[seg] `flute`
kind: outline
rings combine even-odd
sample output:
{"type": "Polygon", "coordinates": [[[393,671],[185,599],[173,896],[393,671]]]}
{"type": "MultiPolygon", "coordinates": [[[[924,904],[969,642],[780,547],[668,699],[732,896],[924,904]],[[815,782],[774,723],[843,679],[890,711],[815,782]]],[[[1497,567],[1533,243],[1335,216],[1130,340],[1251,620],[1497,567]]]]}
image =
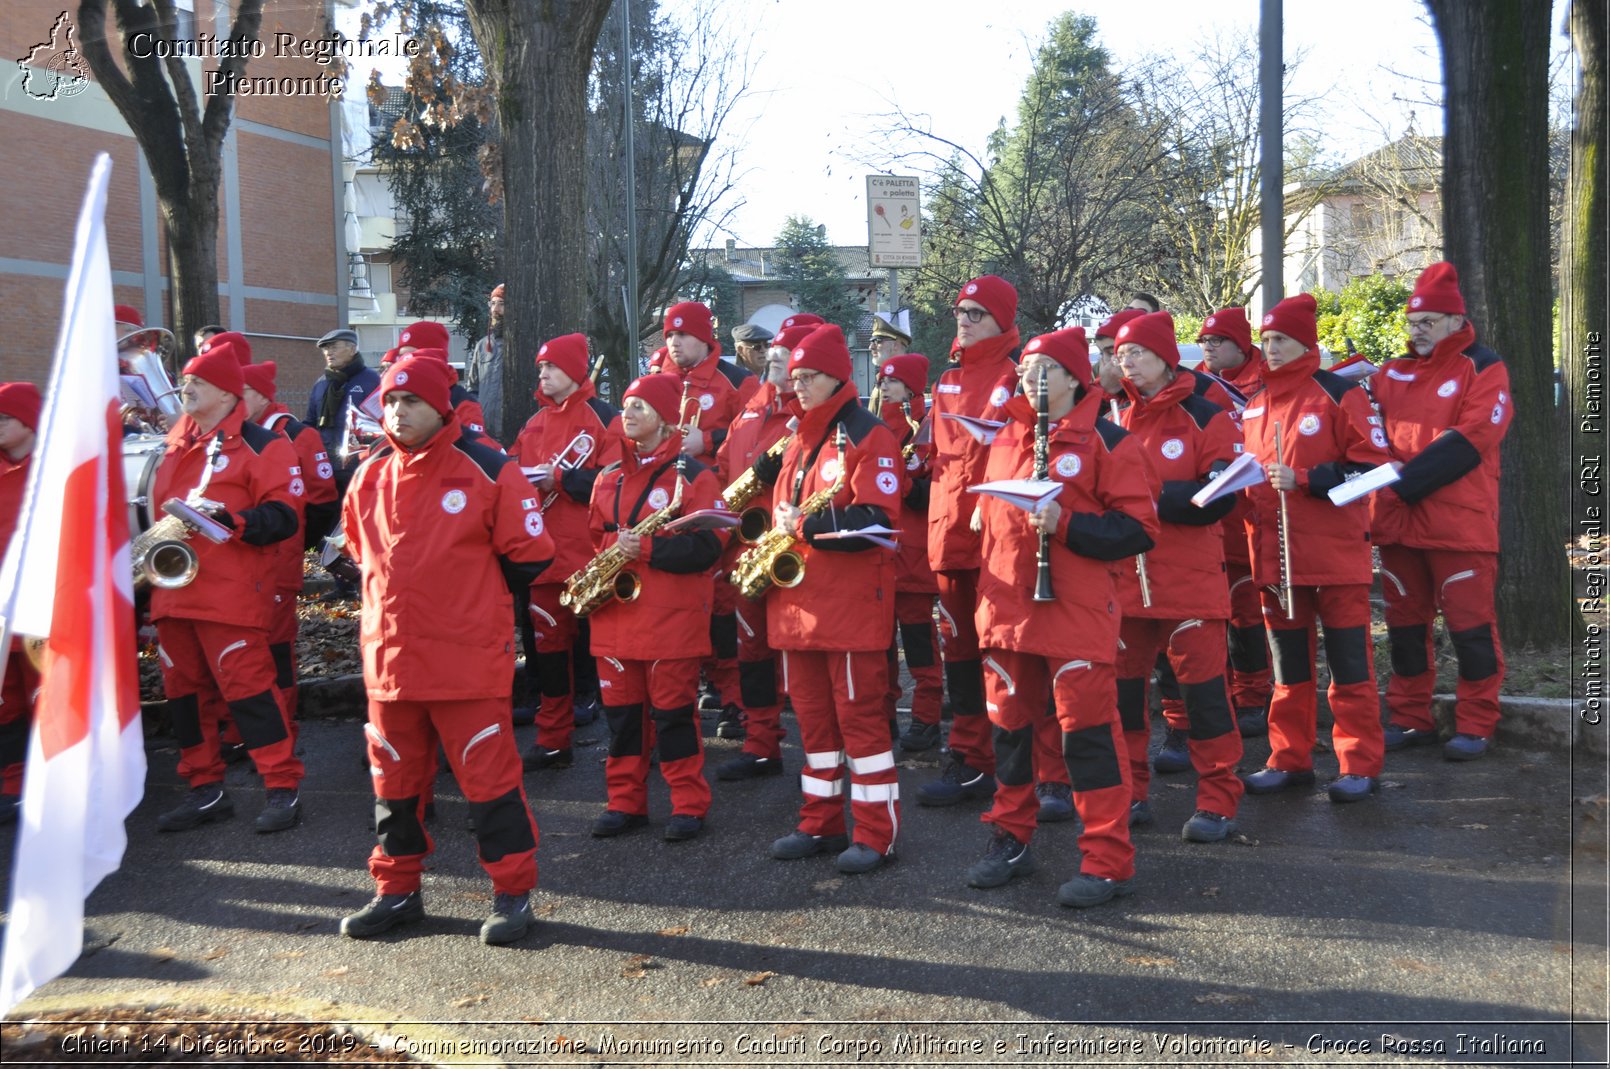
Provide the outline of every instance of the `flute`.
{"type": "MultiPolygon", "coordinates": [[[[1288,507],[1286,490],[1277,490],[1279,503],[1278,539],[1280,576],[1280,596],[1288,621],[1295,620],[1294,605],[1291,594],[1290,578],[1291,574],[1288,507]]],[[[1273,426],[1274,444],[1277,465],[1283,463],[1281,422],[1275,421],[1273,426]]]]}
{"type": "MultiPolygon", "coordinates": [[[[1048,456],[1049,432],[1048,391],[1046,369],[1042,367],[1038,376],[1036,386],[1037,419],[1034,443],[1034,479],[1045,482],[1049,476],[1048,456]]],[[[1056,599],[1052,588],[1050,554],[1050,534],[1043,532],[1039,536],[1036,561],[1036,584],[1031,599],[1036,602],[1048,602],[1056,599]]]]}

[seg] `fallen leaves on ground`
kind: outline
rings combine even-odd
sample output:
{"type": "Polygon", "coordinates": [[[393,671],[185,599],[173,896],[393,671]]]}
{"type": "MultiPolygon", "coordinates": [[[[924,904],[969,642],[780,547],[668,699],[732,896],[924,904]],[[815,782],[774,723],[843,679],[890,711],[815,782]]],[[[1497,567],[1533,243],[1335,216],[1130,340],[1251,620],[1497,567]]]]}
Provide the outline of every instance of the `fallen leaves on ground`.
{"type": "Polygon", "coordinates": [[[659,930],[658,935],[671,937],[687,935],[690,930],[690,926],[686,925],[679,925],[659,930]]]}
{"type": "Polygon", "coordinates": [[[1416,959],[1408,958],[1397,958],[1390,961],[1393,965],[1409,971],[1425,973],[1433,973],[1442,971],[1437,967],[1416,959]]]}
{"type": "Polygon", "coordinates": [[[1138,966],[1152,968],[1164,968],[1178,965],[1178,960],[1170,957],[1145,955],[1130,955],[1123,959],[1126,963],[1138,966]]]}
{"type": "Polygon", "coordinates": [[[227,956],[229,952],[229,948],[222,946],[217,946],[202,956],[202,960],[210,961],[219,960],[227,956]]]}
{"type": "Polygon", "coordinates": [[[451,1005],[457,1008],[465,1008],[486,1002],[490,999],[490,995],[483,993],[464,997],[453,1001],[451,1005]]]}
{"type": "Polygon", "coordinates": [[[774,971],[765,971],[746,977],[743,982],[749,986],[759,986],[777,975],[774,971]]]}
{"type": "Polygon", "coordinates": [[[622,977],[628,979],[639,979],[644,977],[648,970],[661,968],[660,964],[653,960],[651,956],[643,954],[638,954],[628,959],[621,973],[622,977]]]}

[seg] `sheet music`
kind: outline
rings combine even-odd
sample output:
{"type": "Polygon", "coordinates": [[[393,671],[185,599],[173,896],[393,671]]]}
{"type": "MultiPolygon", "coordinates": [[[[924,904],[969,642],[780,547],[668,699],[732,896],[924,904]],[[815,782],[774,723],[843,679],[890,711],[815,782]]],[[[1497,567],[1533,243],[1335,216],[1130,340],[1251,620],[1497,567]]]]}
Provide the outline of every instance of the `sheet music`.
{"type": "Polygon", "coordinates": [[[1200,509],[1223,495],[1265,482],[1266,478],[1262,466],[1253,454],[1243,453],[1191,498],[1191,503],[1200,509]]]}
{"type": "Polygon", "coordinates": [[[1025,511],[1036,512],[1044,504],[1057,496],[1064,485],[1053,480],[1009,479],[988,482],[968,487],[969,492],[995,497],[1025,511]]]}
{"type": "Polygon", "coordinates": [[[1328,491],[1328,496],[1335,505],[1343,506],[1400,480],[1400,475],[1390,462],[1379,466],[1355,478],[1349,479],[1328,491]]]}
{"type": "Polygon", "coordinates": [[[986,419],[948,412],[941,414],[943,418],[955,421],[961,424],[976,441],[987,445],[992,443],[1000,428],[1005,427],[1005,422],[986,419]]]}

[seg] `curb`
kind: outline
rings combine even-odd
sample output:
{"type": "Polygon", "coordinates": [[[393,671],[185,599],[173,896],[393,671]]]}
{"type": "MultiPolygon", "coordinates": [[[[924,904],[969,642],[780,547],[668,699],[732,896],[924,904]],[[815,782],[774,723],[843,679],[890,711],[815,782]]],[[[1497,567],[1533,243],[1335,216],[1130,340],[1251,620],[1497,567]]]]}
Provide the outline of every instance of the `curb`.
{"type": "MultiPolygon", "coordinates": [[[[1501,715],[1496,734],[1499,743],[1518,747],[1556,751],[1577,751],[1601,758],[1607,755],[1607,732],[1605,724],[1591,724],[1582,719],[1588,703],[1581,699],[1572,699],[1501,695],[1499,700],[1501,715]]],[[[1433,697],[1433,714],[1439,727],[1451,734],[1454,728],[1455,695],[1439,694],[1433,697]]]]}

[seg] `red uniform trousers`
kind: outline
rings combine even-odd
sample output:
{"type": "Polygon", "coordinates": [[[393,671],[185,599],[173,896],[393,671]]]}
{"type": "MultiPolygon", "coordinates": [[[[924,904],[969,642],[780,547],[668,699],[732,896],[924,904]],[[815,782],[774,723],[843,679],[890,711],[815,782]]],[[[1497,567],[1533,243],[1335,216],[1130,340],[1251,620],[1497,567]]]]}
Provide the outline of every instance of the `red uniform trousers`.
{"type": "Polygon", "coordinates": [[[607,808],[632,815],[648,815],[647,781],[651,754],[658,745],[661,773],[669,788],[673,813],[704,818],[710,806],[711,791],[703,772],[704,754],[695,705],[701,658],[696,657],[651,661],[599,657],[600,691],[612,737],[606,762],[607,808]]]}
{"type": "Polygon", "coordinates": [[[798,830],[818,836],[839,835],[847,830],[843,799],[847,765],[854,841],[885,855],[892,853],[900,818],[898,777],[883,709],[887,667],[885,651],[794,651],[783,652],[784,691],[790,695],[799,726],[806,764],[801,777],[802,801],[798,830]]]}
{"type": "Polygon", "coordinates": [[[540,704],[535,718],[537,746],[550,750],[562,750],[571,748],[574,729],[574,688],[572,680],[572,650],[579,633],[578,621],[572,612],[558,603],[564,583],[535,583],[528,590],[528,611],[534,636],[537,661],[534,674],[528,664],[528,675],[534,675],[540,695],[540,704]]]}
{"type": "Polygon", "coordinates": [[[740,672],[739,631],[736,615],[737,604],[740,598],[737,588],[728,581],[724,570],[716,577],[710,631],[713,653],[702,661],[703,674],[723,705],[742,705],[740,672]]]}
{"type": "MultiPolygon", "coordinates": [[[[299,737],[297,672],[295,649],[299,626],[296,592],[281,590],[276,595],[267,637],[269,651],[274,663],[275,675],[272,689],[288,726],[293,747],[299,737]]],[[[242,741],[240,730],[226,713],[220,723],[218,734],[221,744],[239,745],[242,741]]]]}
{"type": "Polygon", "coordinates": [[[433,838],[421,819],[422,796],[436,776],[438,741],[471,808],[480,861],[491,878],[496,893],[524,895],[537,884],[536,848],[539,834],[523,788],[521,762],[513,736],[511,700],[506,696],[452,701],[370,701],[365,729],[376,801],[377,842],[368,864],[379,894],[407,894],[419,889],[424,860],[434,851],[433,838]]]}
{"type": "MultiPolygon", "coordinates": [[[[784,733],[781,721],[781,699],[778,687],[778,654],[769,647],[767,616],[764,600],[752,601],[740,598],[735,615],[738,628],[738,667],[740,683],[740,704],[745,714],[746,733],[742,751],[769,760],[780,761],[784,733]]],[[[716,584],[732,586],[723,579],[716,584]]]]}
{"type": "Polygon", "coordinates": [[[40,682],[39,675],[23,652],[19,641],[13,640],[12,647],[3,663],[3,681],[0,685],[0,777],[0,794],[21,795],[33,704],[40,682]]]}
{"type": "Polygon", "coordinates": [[[1315,667],[1316,619],[1324,626],[1326,658],[1332,679],[1327,694],[1333,717],[1333,743],[1342,775],[1378,776],[1383,766],[1384,744],[1370,637],[1369,587],[1363,583],[1316,587],[1293,587],[1294,619],[1289,621],[1276,592],[1265,588],[1261,593],[1274,661],[1274,685],[1269,712],[1270,766],[1287,772],[1310,771],[1317,728],[1315,667]]]}
{"type": "MultiPolygon", "coordinates": [[[[904,648],[906,665],[913,678],[911,722],[931,725],[940,723],[943,697],[943,675],[936,656],[938,643],[937,631],[933,622],[934,594],[918,592],[897,592],[895,602],[898,643],[904,648]]],[[[896,642],[892,640],[888,653],[889,688],[886,693],[884,706],[887,719],[895,721],[900,694],[899,659],[896,642]]]]}
{"type": "Polygon", "coordinates": [[[1267,637],[1265,629],[1260,592],[1247,563],[1227,559],[1225,563],[1231,601],[1231,614],[1228,645],[1231,700],[1236,710],[1267,707],[1272,690],[1267,637]]]}
{"type": "Polygon", "coordinates": [[[181,748],[178,772],[193,786],[223,782],[225,767],[220,754],[219,725],[226,716],[235,723],[266,788],[297,788],[303,776],[303,763],[295,756],[293,728],[273,690],[276,675],[266,630],[218,622],[168,617],[157,621],[164,683],[175,736],[181,748]]]}
{"type": "Polygon", "coordinates": [[[1123,740],[1115,699],[1115,681],[1113,665],[1078,660],[1066,661],[1001,649],[986,650],[985,686],[990,720],[994,723],[997,785],[991,809],[980,818],[1027,844],[1035,833],[1038,808],[1032,755],[1038,724],[1049,721],[1061,731],[1061,750],[1073,791],[1073,801],[1083,825],[1078,838],[1082,873],[1115,880],[1129,880],[1135,872],[1128,820],[1131,791],[1122,753],[1123,740]],[[1054,703],[1055,720],[1048,714],[1054,703]]]}
{"type": "Polygon", "coordinates": [[[978,570],[935,571],[939,594],[942,626],[938,630],[945,676],[953,710],[953,721],[948,740],[949,749],[976,771],[993,774],[995,758],[988,719],[985,714],[982,665],[975,620],[978,603],[978,570]]]}
{"type": "Polygon", "coordinates": [[[1497,567],[1497,554],[1384,545],[1380,547],[1386,621],[1391,645],[1392,673],[1386,692],[1390,720],[1403,728],[1434,729],[1431,702],[1436,675],[1433,622],[1440,610],[1458,661],[1455,716],[1455,731],[1490,738],[1501,715],[1498,701],[1505,665],[1496,622],[1494,591],[1497,567]]]}
{"type": "Polygon", "coordinates": [[[1147,681],[1160,649],[1164,651],[1181,691],[1188,751],[1198,777],[1196,808],[1234,818],[1245,787],[1233,771],[1242,756],[1242,745],[1224,676],[1226,638],[1222,620],[1183,620],[1125,617],[1120,624],[1120,644],[1116,666],[1117,705],[1127,748],[1133,801],[1147,801],[1151,769],[1148,757],[1150,729],[1147,681]]]}

